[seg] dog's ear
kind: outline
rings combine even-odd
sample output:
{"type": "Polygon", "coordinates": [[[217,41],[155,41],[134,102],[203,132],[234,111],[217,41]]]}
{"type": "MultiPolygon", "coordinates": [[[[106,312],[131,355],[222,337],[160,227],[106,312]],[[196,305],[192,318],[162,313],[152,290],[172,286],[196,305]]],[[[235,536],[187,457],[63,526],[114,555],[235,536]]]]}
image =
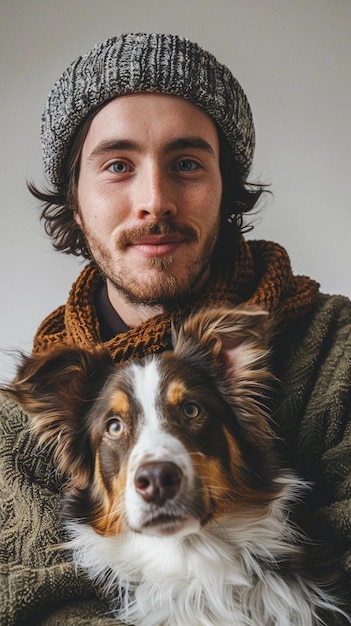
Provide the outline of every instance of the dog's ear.
{"type": "Polygon", "coordinates": [[[173,331],[173,342],[175,355],[201,367],[216,380],[217,386],[234,410],[239,420],[250,425],[248,436],[253,440],[259,436],[271,433],[264,410],[264,395],[273,377],[269,369],[269,345],[273,330],[273,324],[267,312],[258,306],[250,305],[243,305],[231,308],[224,307],[204,309],[190,316],[177,331],[173,331]]]}
{"type": "Polygon", "coordinates": [[[255,305],[243,305],[231,308],[222,307],[204,309],[190,316],[177,330],[173,329],[173,342],[175,354],[183,358],[197,352],[208,355],[214,363],[223,364],[236,375],[247,366],[251,367],[266,355],[272,330],[272,324],[266,311],[255,305]]]}
{"type": "Polygon", "coordinates": [[[10,384],[0,387],[1,391],[20,405],[30,417],[30,426],[39,437],[39,444],[52,448],[54,459],[62,473],[71,476],[76,476],[79,468],[80,483],[86,482],[89,463],[89,444],[87,440],[84,417],[97,397],[98,393],[114,366],[112,358],[104,348],[94,348],[93,351],[81,348],[60,346],[56,347],[47,352],[29,356],[21,355],[21,361],[14,379],[10,384]],[[84,440],[86,445],[84,450],[84,440]]]}

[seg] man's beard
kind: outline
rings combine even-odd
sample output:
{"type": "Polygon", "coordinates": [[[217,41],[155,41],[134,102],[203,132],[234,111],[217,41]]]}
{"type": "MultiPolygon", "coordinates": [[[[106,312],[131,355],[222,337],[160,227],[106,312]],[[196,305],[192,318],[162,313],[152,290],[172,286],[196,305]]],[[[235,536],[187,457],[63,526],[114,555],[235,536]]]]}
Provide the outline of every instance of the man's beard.
{"type": "Polygon", "coordinates": [[[92,256],[103,274],[112,287],[122,295],[125,301],[133,305],[152,306],[164,306],[168,308],[188,300],[202,280],[209,269],[211,255],[216,244],[219,230],[219,219],[209,233],[201,249],[197,248],[192,255],[186,254],[186,246],[198,243],[198,236],[196,232],[191,226],[175,224],[168,222],[155,223],[122,231],[118,236],[115,243],[115,251],[122,253],[132,244],[147,236],[158,235],[179,234],[186,242],[185,247],[186,261],[182,273],[172,273],[171,267],[174,260],[172,256],[150,257],[147,261],[149,269],[155,269],[158,275],[151,277],[144,281],[130,273],[122,258],[120,266],[116,269],[113,262],[113,258],[96,238],[94,233],[87,231],[82,220],[83,231],[92,256]]]}

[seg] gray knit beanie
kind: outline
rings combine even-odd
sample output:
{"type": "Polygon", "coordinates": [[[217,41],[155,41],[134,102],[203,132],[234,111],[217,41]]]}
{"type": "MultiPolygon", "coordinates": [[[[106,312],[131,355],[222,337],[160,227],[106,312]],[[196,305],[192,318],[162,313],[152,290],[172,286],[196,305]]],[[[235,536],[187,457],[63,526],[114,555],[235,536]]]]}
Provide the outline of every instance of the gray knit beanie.
{"type": "Polygon", "coordinates": [[[48,98],[42,119],[41,135],[45,171],[49,181],[55,186],[61,186],[65,177],[65,166],[74,135],[81,123],[91,111],[115,97],[138,92],[157,92],[182,96],[199,106],[212,117],[222,130],[229,143],[240,174],[246,176],[252,163],[255,139],[254,128],[250,106],[242,89],[227,67],[219,63],[214,56],[186,38],[174,35],[153,33],[155,34],[121,34],[96,45],[90,52],[74,61],[55,84],[48,98]]]}

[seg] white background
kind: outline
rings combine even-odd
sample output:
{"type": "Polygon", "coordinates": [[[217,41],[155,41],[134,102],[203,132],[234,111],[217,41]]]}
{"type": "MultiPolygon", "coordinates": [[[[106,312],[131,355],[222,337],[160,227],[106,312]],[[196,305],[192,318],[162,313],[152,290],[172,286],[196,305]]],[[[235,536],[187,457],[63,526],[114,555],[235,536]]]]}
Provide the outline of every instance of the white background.
{"type": "Polygon", "coordinates": [[[58,77],[74,58],[86,52],[96,43],[121,32],[158,31],[177,33],[190,37],[212,52],[233,71],[247,94],[253,110],[257,135],[257,145],[253,177],[270,183],[274,196],[257,218],[253,237],[276,240],[287,247],[295,273],[311,275],[320,282],[323,291],[351,296],[350,266],[351,98],[351,0],[0,0],[0,119],[1,179],[0,280],[1,293],[0,356],[0,379],[9,378],[13,367],[12,349],[20,347],[29,352],[35,331],[42,319],[57,306],[65,302],[69,288],[82,267],[82,262],[53,250],[38,220],[39,207],[26,188],[26,179],[43,184],[39,130],[41,114],[47,94],[58,77]]]}

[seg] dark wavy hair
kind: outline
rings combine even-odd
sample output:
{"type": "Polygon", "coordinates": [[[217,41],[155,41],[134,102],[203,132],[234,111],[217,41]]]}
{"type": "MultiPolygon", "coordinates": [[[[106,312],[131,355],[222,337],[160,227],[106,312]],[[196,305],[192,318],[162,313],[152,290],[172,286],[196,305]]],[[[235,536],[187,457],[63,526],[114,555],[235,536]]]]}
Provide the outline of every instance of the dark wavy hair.
{"type": "MultiPolygon", "coordinates": [[[[52,240],[54,249],[70,254],[92,260],[91,254],[84,235],[75,219],[75,213],[78,209],[77,202],[77,191],[79,175],[81,150],[93,119],[97,113],[106,103],[90,112],[78,129],[73,140],[64,168],[64,182],[54,190],[46,189],[40,190],[31,182],[27,183],[28,188],[32,195],[42,203],[42,211],[40,217],[44,224],[45,231],[52,240]]],[[[220,144],[220,169],[222,177],[223,189],[221,207],[222,214],[221,227],[219,238],[218,251],[214,250],[214,257],[218,257],[218,263],[226,262],[229,252],[233,252],[242,233],[252,229],[252,225],[244,223],[244,214],[250,212],[257,204],[263,192],[267,191],[266,185],[251,183],[241,177],[232,156],[229,145],[220,128],[217,127],[220,144]]]]}

